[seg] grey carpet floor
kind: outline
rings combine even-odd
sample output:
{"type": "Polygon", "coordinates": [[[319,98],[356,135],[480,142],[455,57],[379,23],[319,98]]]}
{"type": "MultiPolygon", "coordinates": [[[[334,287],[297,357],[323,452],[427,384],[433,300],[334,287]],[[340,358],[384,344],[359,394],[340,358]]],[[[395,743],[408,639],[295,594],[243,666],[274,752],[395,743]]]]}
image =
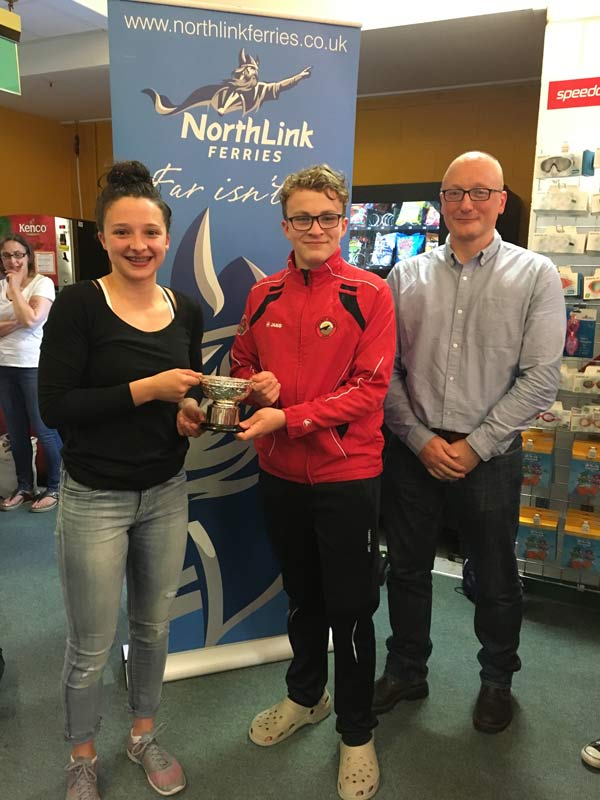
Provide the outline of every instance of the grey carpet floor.
{"type": "MultiPolygon", "coordinates": [[[[514,684],[517,712],[510,729],[493,737],[474,732],[469,718],[478,687],[477,643],[472,630],[473,606],[456,591],[457,580],[436,575],[429,699],[400,705],[381,719],[375,736],[383,775],[379,800],[412,799],[551,800],[600,798],[600,774],[585,768],[578,757],[581,745],[600,734],[599,617],[597,596],[579,596],[571,588],[564,593],[564,600],[579,599],[578,605],[527,593],[521,652],[523,667],[514,684]]],[[[64,645],[64,613],[54,560],[54,512],[35,516],[24,510],[0,515],[0,644],[4,649],[8,667],[0,688],[0,800],[51,800],[63,798],[68,747],[63,740],[59,681],[64,645]]],[[[247,725],[255,713],[281,697],[286,664],[276,663],[165,684],[160,719],[169,723],[162,740],[184,763],[189,782],[184,797],[259,800],[336,798],[337,738],[333,717],[312,728],[306,728],[275,748],[258,748],[247,739],[247,725]]],[[[100,758],[100,789],[103,800],[146,799],[155,797],[140,769],[125,757],[124,742],[128,724],[125,685],[119,647],[114,648],[105,677],[105,715],[98,743],[100,758]]],[[[387,616],[385,592],[376,618],[379,666],[384,665],[387,616]]],[[[123,615],[118,636],[124,641],[126,625],[123,615]]]]}

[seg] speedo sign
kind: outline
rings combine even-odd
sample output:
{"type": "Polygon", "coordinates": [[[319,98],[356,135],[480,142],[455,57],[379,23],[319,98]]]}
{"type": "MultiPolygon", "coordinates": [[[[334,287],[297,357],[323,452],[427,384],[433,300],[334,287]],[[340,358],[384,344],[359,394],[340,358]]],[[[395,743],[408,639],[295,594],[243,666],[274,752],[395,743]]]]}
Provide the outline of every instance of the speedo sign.
{"type": "Polygon", "coordinates": [[[548,109],[568,108],[600,105],[600,77],[596,78],[591,78],[577,79],[565,81],[554,81],[549,83],[548,98],[548,109]]]}

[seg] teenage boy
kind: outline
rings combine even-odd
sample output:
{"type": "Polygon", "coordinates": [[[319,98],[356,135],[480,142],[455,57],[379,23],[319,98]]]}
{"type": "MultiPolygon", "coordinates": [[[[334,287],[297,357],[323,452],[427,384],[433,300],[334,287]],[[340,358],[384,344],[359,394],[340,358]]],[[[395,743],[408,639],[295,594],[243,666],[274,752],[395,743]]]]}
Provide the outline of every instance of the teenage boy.
{"type": "Polygon", "coordinates": [[[377,566],[379,561],[377,540],[382,444],[383,403],[392,371],[395,348],[394,311],[388,286],[379,278],[348,264],[340,254],[340,242],[349,224],[345,212],[350,195],[343,175],[324,165],[317,165],[288,176],[282,187],[283,233],[293,246],[285,269],[258,282],[251,290],[231,354],[231,376],[253,379],[254,389],[249,401],[260,408],[241,425],[240,440],[255,440],[260,469],[259,480],[267,531],[281,565],[284,587],[289,597],[288,633],[294,657],[287,672],[287,697],[253,719],[249,734],[252,741],[260,746],[275,746],[303,726],[324,720],[332,709],[327,689],[328,641],[331,627],[335,651],[335,707],[338,731],[341,735],[338,793],[345,800],[368,800],[379,787],[379,770],[372,733],[377,721],[371,709],[375,666],[375,642],[372,616],[378,604],[377,566]]]}

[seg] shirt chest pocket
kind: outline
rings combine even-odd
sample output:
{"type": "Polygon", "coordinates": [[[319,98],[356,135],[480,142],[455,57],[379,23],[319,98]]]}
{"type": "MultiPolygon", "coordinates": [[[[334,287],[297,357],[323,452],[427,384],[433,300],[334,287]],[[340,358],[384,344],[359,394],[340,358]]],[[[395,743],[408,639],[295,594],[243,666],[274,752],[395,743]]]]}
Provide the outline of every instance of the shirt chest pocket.
{"type": "Polygon", "coordinates": [[[520,346],[523,337],[525,308],[514,295],[502,297],[484,298],[479,300],[472,313],[469,327],[477,345],[484,349],[513,349],[520,346]]]}

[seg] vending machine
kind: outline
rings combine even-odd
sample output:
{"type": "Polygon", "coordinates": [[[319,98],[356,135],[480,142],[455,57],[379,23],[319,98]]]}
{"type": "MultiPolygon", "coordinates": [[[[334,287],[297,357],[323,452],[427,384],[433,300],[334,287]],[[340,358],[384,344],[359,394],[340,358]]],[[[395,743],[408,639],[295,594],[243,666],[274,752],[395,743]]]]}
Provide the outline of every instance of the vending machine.
{"type": "MultiPolygon", "coordinates": [[[[440,193],[441,183],[425,183],[354,186],[352,190],[352,201],[348,228],[349,238],[349,262],[386,277],[392,267],[404,259],[429,251],[445,241],[448,231],[441,213],[440,193]]],[[[507,200],[504,213],[498,217],[496,227],[504,241],[519,244],[522,200],[506,186],[507,200]]]]}
{"type": "Polygon", "coordinates": [[[0,239],[11,233],[24,235],[31,244],[34,254],[36,271],[51,278],[58,289],[80,280],[98,278],[110,272],[108,259],[97,238],[95,221],[74,219],[37,214],[13,214],[0,217],[0,239]]]}

